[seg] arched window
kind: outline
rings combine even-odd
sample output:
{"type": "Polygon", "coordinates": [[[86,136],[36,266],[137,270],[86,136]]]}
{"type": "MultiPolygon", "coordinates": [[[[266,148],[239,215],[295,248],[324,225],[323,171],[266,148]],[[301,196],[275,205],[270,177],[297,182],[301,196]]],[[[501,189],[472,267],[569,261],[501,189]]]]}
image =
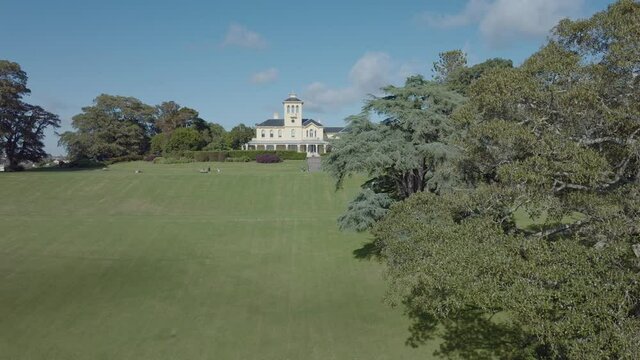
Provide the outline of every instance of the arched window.
{"type": "Polygon", "coordinates": [[[264,138],[265,136],[265,130],[262,130],[261,133],[261,137],[264,138]]]}
{"type": "Polygon", "coordinates": [[[274,136],[273,130],[270,130],[270,138],[273,138],[274,136]]]}
{"type": "Polygon", "coordinates": [[[278,137],[281,138],[282,136],[282,130],[278,130],[278,137]]]}
{"type": "Polygon", "coordinates": [[[295,138],[295,129],[291,129],[291,137],[294,138],[295,138]]]}
{"type": "Polygon", "coordinates": [[[309,137],[309,130],[306,130],[306,137],[309,137]]]}
{"type": "Polygon", "coordinates": [[[300,105],[296,105],[296,113],[300,113],[299,112],[300,105]]]}
{"type": "Polygon", "coordinates": [[[288,113],[292,112],[290,110],[290,105],[287,105],[287,109],[286,112],[288,113]]]}

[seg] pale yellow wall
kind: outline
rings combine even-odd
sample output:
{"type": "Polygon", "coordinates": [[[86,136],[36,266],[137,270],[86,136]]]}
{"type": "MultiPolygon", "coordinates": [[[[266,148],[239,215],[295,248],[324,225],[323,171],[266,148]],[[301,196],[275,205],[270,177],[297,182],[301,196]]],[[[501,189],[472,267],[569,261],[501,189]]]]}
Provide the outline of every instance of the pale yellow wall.
{"type": "Polygon", "coordinates": [[[317,139],[322,140],[323,138],[323,128],[321,127],[316,126],[315,124],[311,124],[304,127],[303,131],[304,135],[304,139],[317,139]],[[307,136],[307,132],[312,129],[315,133],[315,134],[307,136]]]}
{"type": "Polygon", "coordinates": [[[283,102],[283,109],[284,113],[285,127],[297,127],[302,126],[303,110],[303,102],[283,102]],[[294,109],[288,111],[289,108],[294,109]]]}

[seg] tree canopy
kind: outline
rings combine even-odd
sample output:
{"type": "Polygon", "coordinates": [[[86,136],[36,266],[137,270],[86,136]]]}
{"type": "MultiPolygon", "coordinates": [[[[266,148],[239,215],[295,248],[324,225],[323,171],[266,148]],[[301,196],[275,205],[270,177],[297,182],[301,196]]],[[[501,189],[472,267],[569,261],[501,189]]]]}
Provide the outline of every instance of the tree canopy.
{"type": "Polygon", "coordinates": [[[349,117],[347,129],[340,138],[332,143],[332,151],[324,160],[324,168],[336,178],[339,187],[345,177],[355,173],[363,172],[369,174],[369,179],[363,186],[363,191],[350,205],[346,214],[340,218],[341,227],[362,231],[367,229],[385,214],[390,204],[422,191],[441,192],[454,182],[450,175],[450,160],[457,155],[457,150],[451,143],[453,130],[450,115],[463,101],[462,96],[449,90],[443,85],[415,76],[408,79],[403,87],[388,86],[384,88],[385,96],[372,98],[367,101],[362,114],[349,117]],[[383,121],[376,123],[371,120],[372,115],[382,117],[383,121]]]}
{"type": "Polygon", "coordinates": [[[100,160],[129,155],[141,155],[148,151],[150,137],[155,133],[155,117],[156,109],[135,98],[103,94],[95,98],[93,106],[84,107],[81,114],[74,116],[72,120],[72,126],[78,131],[74,132],[69,131],[61,134],[60,143],[66,147],[69,154],[72,158],[80,158],[85,157],[100,160]]]}
{"type": "Polygon", "coordinates": [[[413,323],[409,343],[417,346],[439,330],[445,331],[439,355],[465,358],[634,359],[640,351],[640,180],[640,3],[629,0],[620,0],[587,20],[561,20],[546,45],[518,67],[496,66],[488,70],[468,87],[469,100],[451,115],[455,144],[460,150],[454,169],[466,186],[444,192],[419,192],[395,204],[373,228],[376,246],[387,266],[391,287],[389,301],[403,304],[413,323]]]}
{"type": "Polygon", "coordinates": [[[5,60],[0,60],[0,151],[8,158],[10,169],[18,169],[22,161],[37,161],[46,156],[43,140],[45,135],[45,130],[50,127],[59,127],[60,120],[57,115],[51,113],[38,106],[28,104],[21,99],[31,92],[27,87],[28,76],[21,68],[19,64],[5,60]]]}
{"type": "Polygon", "coordinates": [[[60,144],[64,145],[72,159],[85,158],[101,160],[133,155],[142,155],[148,153],[157,155],[178,153],[187,150],[201,150],[206,146],[217,149],[227,149],[226,132],[221,125],[207,122],[201,118],[196,110],[182,106],[172,101],[166,101],[154,107],[146,104],[136,98],[103,94],[96,98],[93,105],[83,108],[83,112],[73,117],[72,126],[77,130],[63,133],[60,138],[60,144]]]}

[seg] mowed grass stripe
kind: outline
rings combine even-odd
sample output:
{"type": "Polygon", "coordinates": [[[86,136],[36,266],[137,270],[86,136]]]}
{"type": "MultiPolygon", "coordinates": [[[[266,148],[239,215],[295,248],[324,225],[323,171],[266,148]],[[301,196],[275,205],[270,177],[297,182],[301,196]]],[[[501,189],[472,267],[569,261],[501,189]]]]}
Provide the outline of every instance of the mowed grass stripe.
{"type": "Polygon", "coordinates": [[[366,235],[339,232],[334,221],[357,191],[357,181],[348,182],[345,189],[336,192],[327,174],[302,173],[300,161],[273,165],[245,164],[220,164],[221,174],[199,174],[196,170],[206,164],[162,165],[134,163],[111,166],[109,171],[33,172],[0,175],[0,215],[0,258],[0,358],[15,359],[408,359],[430,357],[433,345],[416,350],[405,346],[408,321],[381,302],[386,288],[379,263],[354,260],[352,252],[368,240],[366,235]],[[133,174],[139,167],[143,174],[133,174]]]}

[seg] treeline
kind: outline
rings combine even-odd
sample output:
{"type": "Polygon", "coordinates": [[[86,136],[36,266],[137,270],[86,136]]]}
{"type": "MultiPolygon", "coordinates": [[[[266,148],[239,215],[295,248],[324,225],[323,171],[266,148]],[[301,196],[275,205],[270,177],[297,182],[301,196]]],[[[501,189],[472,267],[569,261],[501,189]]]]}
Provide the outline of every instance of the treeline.
{"type": "Polygon", "coordinates": [[[254,136],[254,129],[243,124],[238,125],[227,132],[221,124],[205,122],[196,110],[187,107],[183,107],[172,101],[164,102],[156,106],[147,105],[136,98],[103,94],[95,99],[93,105],[84,107],[81,113],[72,118],[72,125],[75,130],[60,134],[59,144],[65,147],[70,157],[75,160],[84,159],[103,161],[120,158],[125,159],[148,154],[169,156],[185,151],[238,149],[254,136]]]}
{"type": "Polygon", "coordinates": [[[353,254],[383,260],[391,284],[388,301],[402,305],[413,322],[408,344],[418,346],[438,335],[443,339],[437,355],[450,358],[557,359],[636,359],[640,351],[640,108],[640,3],[630,0],[620,0],[586,20],[562,20],[554,29],[546,44],[517,67],[508,60],[496,59],[468,67],[465,54],[459,50],[443,53],[434,66],[434,81],[418,76],[410,77],[402,87],[384,87],[385,95],[367,100],[362,113],[348,118],[348,131],[332,144],[333,151],[324,158],[323,167],[336,177],[338,187],[344,178],[354,173],[371,175],[339,221],[341,227],[371,232],[375,241],[353,254]],[[372,115],[386,119],[379,123],[371,120],[372,115]]]}

